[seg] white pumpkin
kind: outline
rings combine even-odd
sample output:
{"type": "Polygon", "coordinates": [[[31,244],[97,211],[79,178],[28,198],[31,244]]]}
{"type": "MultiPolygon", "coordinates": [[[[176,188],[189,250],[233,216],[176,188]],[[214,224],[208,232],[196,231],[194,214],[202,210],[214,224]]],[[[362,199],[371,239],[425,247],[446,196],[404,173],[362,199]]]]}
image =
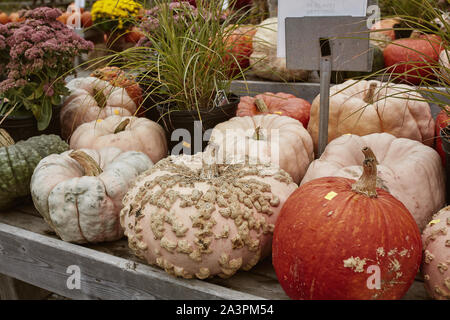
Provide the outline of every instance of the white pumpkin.
{"type": "Polygon", "coordinates": [[[138,151],[144,153],[155,163],[167,156],[168,148],[164,129],[156,123],[146,118],[130,117],[123,117],[114,115],[104,119],[100,119],[87,123],[83,124],[76,129],[70,140],[70,148],[75,150],[83,148],[98,150],[105,147],[117,147],[124,151],[138,151]]]}
{"type": "Polygon", "coordinates": [[[297,187],[287,173],[275,166],[253,165],[217,165],[204,158],[205,153],[198,153],[193,156],[171,156],[160,161],[150,170],[140,176],[124,198],[120,221],[128,238],[129,246],[137,256],[164,269],[168,273],[179,277],[204,279],[217,275],[225,278],[231,276],[240,269],[248,270],[271,252],[271,243],[274,224],[285,201],[297,187]]]}
{"type": "Polygon", "coordinates": [[[445,203],[445,188],[444,173],[439,155],[435,150],[419,142],[403,138],[398,138],[386,133],[374,134],[360,137],[356,135],[345,135],[332,141],[326,148],[320,159],[312,162],[303,180],[302,185],[312,180],[323,177],[335,176],[358,180],[362,173],[362,163],[364,156],[360,150],[366,146],[372,149],[379,163],[378,168],[379,185],[384,188],[404,204],[411,213],[418,225],[420,230],[424,228],[435,212],[442,208],[445,203]]]}
{"type": "Polygon", "coordinates": [[[278,18],[274,17],[265,20],[259,25],[253,39],[253,52],[250,57],[250,61],[251,69],[255,75],[265,79],[276,81],[306,81],[309,75],[309,71],[299,70],[288,70],[286,67],[286,58],[281,58],[277,57],[278,18]]]}
{"type": "Polygon", "coordinates": [[[84,78],[76,78],[70,81],[66,86],[70,91],[70,95],[65,100],[60,114],[61,130],[63,138],[69,138],[70,136],[77,127],[84,123],[99,119],[103,119],[109,116],[114,115],[127,116],[134,115],[137,109],[136,104],[128,94],[126,88],[117,87],[106,81],[93,77],[86,77],[84,78]]]}
{"type": "MultiPolygon", "coordinates": [[[[218,124],[211,133],[210,142],[219,148],[217,156],[221,163],[243,163],[247,162],[252,163],[273,164],[277,165],[291,175],[295,183],[300,183],[309,165],[314,159],[313,145],[311,137],[307,131],[299,121],[290,117],[275,115],[272,114],[268,115],[263,115],[240,117],[235,117],[228,121],[218,124]]],[[[208,146],[206,150],[212,147],[208,146]]]]}
{"type": "Polygon", "coordinates": [[[141,173],[151,168],[152,162],[145,154],[138,152],[124,152],[117,148],[105,148],[98,151],[86,149],[65,152],[59,155],[55,154],[47,157],[40,161],[33,174],[31,181],[31,194],[35,207],[60,238],[65,241],[79,243],[93,243],[117,240],[124,236],[119,221],[119,214],[122,207],[122,200],[129,187],[141,173]]]}
{"type": "Polygon", "coordinates": [[[436,214],[433,217],[425,229],[422,235],[423,247],[424,252],[423,257],[422,271],[426,288],[428,292],[434,299],[441,300],[450,300],[450,207],[445,207],[436,214]]]}

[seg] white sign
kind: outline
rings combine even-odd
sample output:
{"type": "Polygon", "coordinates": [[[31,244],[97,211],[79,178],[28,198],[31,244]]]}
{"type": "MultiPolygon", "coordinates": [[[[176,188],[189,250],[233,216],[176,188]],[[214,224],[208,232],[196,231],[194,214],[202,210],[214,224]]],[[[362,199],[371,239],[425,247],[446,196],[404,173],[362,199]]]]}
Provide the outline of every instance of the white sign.
{"type": "Polygon", "coordinates": [[[278,0],[278,36],[277,57],[286,57],[285,42],[285,19],[289,17],[321,16],[345,16],[362,17],[366,16],[367,10],[367,0],[278,0]]]}

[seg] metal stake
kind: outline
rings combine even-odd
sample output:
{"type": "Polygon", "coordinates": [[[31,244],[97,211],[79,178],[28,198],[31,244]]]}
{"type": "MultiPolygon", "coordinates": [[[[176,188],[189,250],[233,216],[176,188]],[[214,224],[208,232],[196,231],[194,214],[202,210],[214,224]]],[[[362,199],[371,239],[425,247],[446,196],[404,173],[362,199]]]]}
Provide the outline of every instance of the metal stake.
{"type": "Polygon", "coordinates": [[[320,75],[320,104],[319,127],[318,158],[322,155],[328,143],[328,134],[329,112],[329,100],[330,90],[331,74],[332,66],[331,51],[330,44],[328,39],[320,39],[321,47],[320,75]]]}

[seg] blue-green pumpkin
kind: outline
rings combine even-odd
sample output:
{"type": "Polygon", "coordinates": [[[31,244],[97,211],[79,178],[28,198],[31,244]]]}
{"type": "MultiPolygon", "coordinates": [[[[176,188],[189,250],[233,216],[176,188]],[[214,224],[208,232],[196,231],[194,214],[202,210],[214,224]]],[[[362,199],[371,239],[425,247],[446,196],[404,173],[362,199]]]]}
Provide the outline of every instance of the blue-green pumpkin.
{"type": "Polygon", "coordinates": [[[30,138],[25,141],[20,141],[16,143],[14,141],[5,130],[0,129],[0,212],[12,207],[19,201],[30,194],[30,185],[31,177],[37,164],[45,157],[51,154],[57,153],[61,153],[68,150],[68,145],[58,135],[43,135],[30,138]]]}

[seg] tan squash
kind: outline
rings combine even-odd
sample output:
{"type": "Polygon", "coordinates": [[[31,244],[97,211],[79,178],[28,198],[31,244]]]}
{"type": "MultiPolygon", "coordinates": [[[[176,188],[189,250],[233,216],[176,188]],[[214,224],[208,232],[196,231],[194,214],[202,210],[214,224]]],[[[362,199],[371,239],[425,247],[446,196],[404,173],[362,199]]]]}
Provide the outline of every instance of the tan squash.
{"type": "MultiPolygon", "coordinates": [[[[366,81],[349,80],[344,83],[330,88],[330,103],[328,137],[329,142],[345,134],[354,134],[362,136],[374,133],[386,132],[400,138],[407,138],[421,142],[429,146],[433,145],[434,137],[434,122],[429,104],[424,101],[416,101],[424,98],[418,93],[410,91],[415,89],[407,85],[397,84],[389,84],[374,80],[366,81]]],[[[320,100],[320,95],[313,100],[308,130],[314,142],[315,152],[318,147],[320,100]]]]}
{"type": "Polygon", "coordinates": [[[366,146],[372,149],[375,156],[378,161],[378,186],[384,188],[404,204],[411,213],[421,230],[426,226],[433,214],[445,205],[445,187],[444,174],[439,154],[433,149],[419,142],[408,139],[398,138],[386,133],[374,134],[361,137],[356,135],[345,135],[332,141],[327,147],[319,160],[314,161],[310,166],[301,184],[323,177],[335,176],[353,179],[357,179],[363,173],[361,164],[364,159],[361,149],[366,146]]]}

